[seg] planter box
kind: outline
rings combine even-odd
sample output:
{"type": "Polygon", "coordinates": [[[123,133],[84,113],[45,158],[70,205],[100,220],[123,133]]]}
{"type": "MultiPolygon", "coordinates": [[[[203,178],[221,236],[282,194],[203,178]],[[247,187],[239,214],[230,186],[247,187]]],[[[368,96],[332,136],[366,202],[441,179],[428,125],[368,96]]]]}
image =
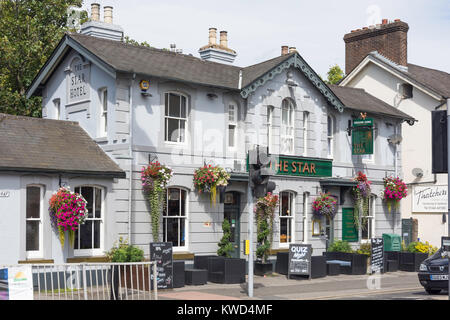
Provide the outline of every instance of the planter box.
{"type": "Polygon", "coordinates": [[[246,268],[246,263],[244,259],[234,258],[217,257],[213,257],[208,259],[208,281],[216,283],[223,283],[228,284],[243,283],[245,282],[246,268]]]}
{"type": "Polygon", "coordinates": [[[288,268],[289,252],[278,252],[277,255],[276,265],[275,269],[276,273],[286,275],[288,274],[288,268]]]}
{"type": "Polygon", "coordinates": [[[264,263],[257,261],[255,261],[254,264],[254,274],[260,276],[269,275],[267,274],[272,274],[273,270],[273,264],[269,262],[264,263]]]}
{"type": "Polygon", "coordinates": [[[363,275],[367,273],[368,257],[367,255],[354,253],[334,252],[324,252],[323,254],[326,258],[327,261],[333,261],[340,262],[341,266],[340,265],[340,270],[342,274],[358,275],[363,275]]]}
{"type": "Polygon", "coordinates": [[[313,279],[317,278],[326,277],[327,273],[327,269],[326,258],[325,256],[312,256],[311,259],[311,278],[313,279]]]}
{"type": "Polygon", "coordinates": [[[419,270],[420,265],[424,260],[428,258],[428,254],[424,253],[401,252],[400,252],[399,257],[399,269],[403,271],[416,272],[420,271],[419,270]]]}
{"type": "Polygon", "coordinates": [[[216,255],[195,255],[194,258],[194,269],[208,269],[208,259],[214,257],[214,258],[218,256],[216,255]]]}

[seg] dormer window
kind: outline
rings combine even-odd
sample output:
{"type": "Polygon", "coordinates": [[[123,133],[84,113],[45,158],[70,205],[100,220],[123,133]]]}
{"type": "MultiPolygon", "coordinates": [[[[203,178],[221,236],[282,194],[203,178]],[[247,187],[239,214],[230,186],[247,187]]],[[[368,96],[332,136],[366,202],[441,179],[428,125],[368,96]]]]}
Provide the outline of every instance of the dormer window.
{"type": "Polygon", "coordinates": [[[399,90],[400,95],[405,99],[408,99],[413,97],[413,87],[411,84],[407,83],[404,83],[400,85],[399,90]]]}

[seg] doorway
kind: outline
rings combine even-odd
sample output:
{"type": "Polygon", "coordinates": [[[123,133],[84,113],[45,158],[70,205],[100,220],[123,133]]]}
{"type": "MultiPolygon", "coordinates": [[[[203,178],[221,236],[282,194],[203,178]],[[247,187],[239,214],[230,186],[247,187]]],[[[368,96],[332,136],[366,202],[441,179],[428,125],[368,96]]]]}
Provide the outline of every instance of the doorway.
{"type": "Polygon", "coordinates": [[[224,219],[227,219],[229,221],[231,229],[231,234],[230,241],[232,244],[233,250],[231,253],[231,258],[240,258],[240,194],[237,192],[225,192],[224,211],[224,219]]]}

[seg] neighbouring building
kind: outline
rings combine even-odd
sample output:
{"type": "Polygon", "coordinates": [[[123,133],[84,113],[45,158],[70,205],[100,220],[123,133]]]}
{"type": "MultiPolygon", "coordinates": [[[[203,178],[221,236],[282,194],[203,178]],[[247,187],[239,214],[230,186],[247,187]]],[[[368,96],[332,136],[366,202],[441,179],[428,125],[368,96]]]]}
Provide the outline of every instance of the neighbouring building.
{"type": "Polygon", "coordinates": [[[70,121],[62,121],[0,114],[0,211],[1,215],[0,226],[0,263],[4,265],[30,262],[63,263],[76,260],[78,256],[95,255],[103,255],[102,249],[111,247],[116,239],[116,218],[113,204],[114,198],[113,185],[126,175],[77,123],[70,121]],[[76,232],[74,248],[70,248],[67,241],[62,249],[57,233],[53,232],[48,211],[50,197],[63,185],[83,195],[88,202],[89,217],[87,217],[84,227],[76,232]]]}
{"type": "Polygon", "coordinates": [[[237,53],[228,47],[227,32],[220,32],[221,40],[217,45],[215,28],[209,29],[209,43],[199,50],[201,58],[170,51],[128,44],[110,37],[111,32],[118,29],[115,25],[103,35],[101,30],[107,30],[111,23],[97,21],[101,26],[87,34],[83,25],[81,33],[69,33],[64,36],[29,88],[27,94],[43,96],[43,118],[77,121],[98,144],[126,173],[126,178],[113,182],[110,203],[110,216],[115,226],[115,237],[123,236],[144,249],[147,258],[152,239],[148,201],[142,192],[140,171],[153,159],[173,168],[174,174],[168,185],[166,205],[161,217],[160,240],[172,242],[176,259],[189,259],[195,254],[215,254],[222,235],[222,223],[225,218],[231,221],[235,257],[244,257],[242,241],[248,238],[248,219],[246,158],[248,151],[258,144],[266,146],[282,163],[295,162],[302,165],[302,172],[283,171],[273,177],[280,203],[275,220],[272,254],[280,250],[287,250],[290,243],[299,242],[311,243],[315,254],[320,254],[333,239],[350,239],[354,246],[386,233],[398,233],[400,229],[400,214],[389,214],[379,194],[383,185],[382,178],[402,170],[396,156],[400,154],[401,145],[392,146],[387,139],[394,134],[401,134],[403,121],[414,123],[413,117],[368,94],[364,90],[325,84],[295,49],[283,46],[281,56],[246,67],[234,66],[233,60],[237,53]],[[193,183],[194,171],[205,164],[218,164],[227,169],[231,175],[224,202],[211,207],[208,195],[197,193],[193,183]],[[353,179],[359,171],[364,171],[373,183],[369,214],[360,230],[348,230],[354,206],[350,190],[356,184],[353,179]],[[362,111],[375,120],[374,154],[370,156],[352,156],[350,129],[352,119],[359,118],[362,111]],[[336,217],[332,220],[313,215],[311,206],[313,199],[322,192],[329,192],[338,199],[339,207],[336,217]],[[150,87],[139,87],[144,79],[150,87]],[[311,170],[311,164],[322,170],[311,170]]]}
{"type": "Polygon", "coordinates": [[[346,75],[339,85],[343,87],[360,88],[397,109],[407,113],[418,121],[413,127],[403,124],[401,137],[402,141],[401,165],[403,169],[402,175],[409,189],[408,197],[401,203],[401,215],[406,225],[402,233],[406,243],[417,237],[422,241],[428,241],[435,246],[440,246],[442,236],[447,235],[448,231],[447,212],[447,174],[432,174],[432,148],[431,111],[447,108],[447,100],[450,96],[450,74],[446,72],[412,64],[407,60],[407,34],[409,27],[407,23],[397,19],[393,23],[384,18],[381,24],[352,31],[344,36],[346,51],[346,75]],[[410,218],[414,223],[411,229],[410,218]],[[411,231],[415,236],[411,238],[411,231]]]}

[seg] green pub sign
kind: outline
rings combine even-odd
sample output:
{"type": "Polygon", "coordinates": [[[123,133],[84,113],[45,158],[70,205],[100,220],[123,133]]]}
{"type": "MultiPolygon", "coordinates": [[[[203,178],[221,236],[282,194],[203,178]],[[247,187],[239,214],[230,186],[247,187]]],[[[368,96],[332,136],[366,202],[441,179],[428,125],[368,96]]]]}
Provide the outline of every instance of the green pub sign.
{"type": "Polygon", "coordinates": [[[342,208],[342,240],[344,240],[350,242],[357,242],[358,240],[358,231],[355,225],[354,220],[354,208],[342,208]]]}
{"type": "Polygon", "coordinates": [[[359,119],[353,120],[352,141],[352,155],[358,155],[373,154],[373,119],[359,119]]]}
{"type": "Polygon", "coordinates": [[[316,159],[312,158],[294,157],[280,156],[276,158],[276,161],[271,161],[270,167],[274,171],[276,175],[293,176],[323,177],[332,177],[332,161],[325,159],[316,159]]]}

